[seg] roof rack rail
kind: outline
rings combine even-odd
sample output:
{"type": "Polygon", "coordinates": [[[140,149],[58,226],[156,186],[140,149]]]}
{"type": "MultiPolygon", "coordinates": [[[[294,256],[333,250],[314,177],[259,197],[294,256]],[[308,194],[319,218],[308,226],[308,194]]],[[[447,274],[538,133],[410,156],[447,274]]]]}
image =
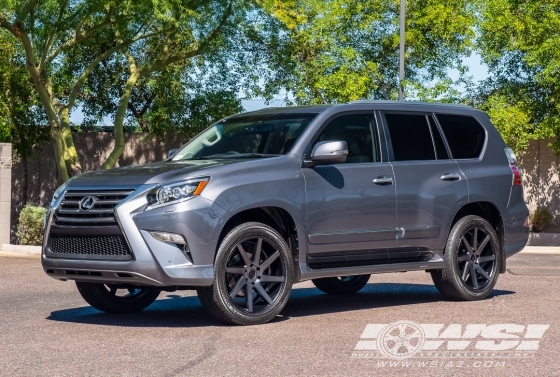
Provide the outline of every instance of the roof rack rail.
{"type": "Polygon", "coordinates": [[[455,104],[435,102],[413,101],[408,101],[386,100],[356,100],[348,102],[348,104],[357,104],[361,103],[368,104],[404,104],[402,103],[413,105],[431,105],[446,106],[455,107],[472,108],[472,106],[463,104],[455,104]]]}

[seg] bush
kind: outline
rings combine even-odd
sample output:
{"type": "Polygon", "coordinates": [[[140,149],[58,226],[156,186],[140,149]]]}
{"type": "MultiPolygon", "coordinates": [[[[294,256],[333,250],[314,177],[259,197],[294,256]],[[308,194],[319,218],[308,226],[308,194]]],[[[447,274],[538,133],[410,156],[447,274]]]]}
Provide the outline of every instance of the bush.
{"type": "Polygon", "coordinates": [[[531,214],[529,219],[532,232],[543,232],[552,225],[553,220],[553,216],[548,209],[544,208],[538,208],[531,214]]]}
{"type": "Polygon", "coordinates": [[[16,234],[21,245],[34,245],[38,246],[42,245],[44,228],[44,218],[46,211],[46,209],[42,207],[28,205],[22,209],[19,218],[19,220],[16,234]]]}

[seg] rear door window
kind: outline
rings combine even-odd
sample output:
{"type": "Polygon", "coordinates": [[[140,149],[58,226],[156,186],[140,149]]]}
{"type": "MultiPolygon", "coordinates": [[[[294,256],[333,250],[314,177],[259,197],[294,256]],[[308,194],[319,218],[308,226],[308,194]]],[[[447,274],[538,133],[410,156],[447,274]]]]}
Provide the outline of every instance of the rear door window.
{"type": "Polygon", "coordinates": [[[412,114],[384,113],[391,140],[394,158],[394,161],[403,161],[436,160],[435,151],[429,124],[427,118],[424,114],[412,114]]]}
{"type": "Polygon", "coordinates": [[[437,119],[445,136],[453,158],[456,159],[471,159],[480,157],[485,141],[485,129],[473,117],[469,116],[442,114],[436,114],[437,119]]]}

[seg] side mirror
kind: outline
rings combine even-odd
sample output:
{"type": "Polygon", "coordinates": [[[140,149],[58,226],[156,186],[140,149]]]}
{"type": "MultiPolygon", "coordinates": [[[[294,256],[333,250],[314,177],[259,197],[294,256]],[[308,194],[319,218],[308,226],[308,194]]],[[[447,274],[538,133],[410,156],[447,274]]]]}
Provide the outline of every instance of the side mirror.
{"type": "Polygon", "coordinates": [[[171,149],[168,151],[166,159],[173,157],[173,156],[178,152],[179,148],[174,148],[176,149],[171,149]]]}
{"type": "Polygon", "coordinates": [[[341,163],[345,162],[348,154],[348,149],[346,141],[324,141],[316,144],[313,149],[311,155],[311,162],[310,167],[320,164],[330,164],[341,163]]]}

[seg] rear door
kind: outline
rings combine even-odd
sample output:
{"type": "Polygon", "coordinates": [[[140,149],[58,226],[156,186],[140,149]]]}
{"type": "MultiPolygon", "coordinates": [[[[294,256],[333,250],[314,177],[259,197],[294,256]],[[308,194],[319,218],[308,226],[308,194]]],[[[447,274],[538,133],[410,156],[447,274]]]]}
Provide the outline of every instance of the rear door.
{"type": "Polygon", "coordinates": [[[349,154],[345,163],[320,166],[302,169],[306,182],[308,238],[308,262],[311,268],[322,268],[381,263],[388,258],[387,250],[395,247],[396,230],[395,225],[395,190],[391,165],[380,149],[380,137],[372,112],[360,112],[344,113],[331,118],[319,132],[309,146],[306,155],[310,155],[312,148],[317,142],[339,140],[347,142],[349,154]]]}
{"type": "Polygon", "coordinates": [[[432,115],[428,113],[396,112],[384,112],[380,115],[386,128],[389,157],[394,171],[397,203],[396,210],[397,238],[395,251],[391,253],[392,258],[405,262],[419,261],[429,259],[432,251],[440,251],[444,249],[447,238],[446,226],[461,202],[466,203],[468,199],[467,183],[456,162],[450,158],[448,148],[432,115]]]}

